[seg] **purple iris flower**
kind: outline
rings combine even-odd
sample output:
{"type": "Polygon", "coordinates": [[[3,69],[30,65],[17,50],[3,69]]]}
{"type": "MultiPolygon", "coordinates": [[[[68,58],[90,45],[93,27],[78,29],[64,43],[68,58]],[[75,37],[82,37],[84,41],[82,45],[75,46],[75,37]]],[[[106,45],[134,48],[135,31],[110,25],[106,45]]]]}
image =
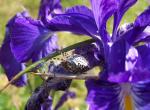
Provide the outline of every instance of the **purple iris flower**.
{"type": "MultiPolygon", "coordinates": [[[[38,19],[33,19],[29,16],[27,12],[24,12],[16,14],[8,23],[6,27],[7,29],[5,38],[2,46],[0,52],[0,62],[4,68],[7,76],[10,81],[19,71],[20,71],[25,68],[24,64],[21,64],[28,61],[31,59],[34,62],[38,60],[59,49],[58,45],[57,44],[57,36],[51,30],[47,28],[46,24],[45,24],[47,19],[53,14],[59,11],[54,11],[57,10],[62,9],[61,5],[59,0],[55,1],[56,0],[42,0],[39,12],[39,15],[38,19]],[[48,12],[46,11],[49,10],[48,12]]],[[[19,80],[14,83],[17,86],[22,86],[26,84],[26,77],[24,74],[19,80]]]]}
{"type": "Polygon", "coordinates": [[[87,102],[90,106],[90,110],[120,110],[124,109],[124,99],[126,96],[130,96],[132,100],[133,107],[137,110],[148,110],[150,107],[150,97],[149,99],[150,91],[149,84],[150,84],[149,80],[150,76],[150,48],[149,44],[150,38],[149,40],[150,33],[149,35],[150,15],[150,6],[136,18],[134,22],[123,27],[119,28],[120,22],[123,16],[129,8],[137,2],[137,0],[91,0],[92,10],[84,6],[75,6],[67,10],[65,14],[59,14],[52,19],[52,20],[48,22],[48,26],[54,31],[68,31],[81,34],[87,35],[95,39],[99,49],[98,53],[103,57],[105,63],[104,66],[104,70],[101,72],[99,80],[90,80],[86,81],[86,85],[88,90],[87,102]],[[108,33],[106,26],[108,19],[112,16],[114,16],[114,22],[112,34],[108,33]]]}

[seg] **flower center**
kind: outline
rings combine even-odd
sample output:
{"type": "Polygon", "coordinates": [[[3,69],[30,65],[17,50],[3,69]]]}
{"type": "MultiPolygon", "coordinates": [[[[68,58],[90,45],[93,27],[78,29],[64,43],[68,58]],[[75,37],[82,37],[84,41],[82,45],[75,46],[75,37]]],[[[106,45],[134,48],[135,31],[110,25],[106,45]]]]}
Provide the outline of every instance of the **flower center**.
{"type": "Polygon", "coordinates": [[[125,110],[133,110],[134,106],[133,108],[133,103],[131,95],[131,85],[128,83],[123,83],[122,85],[121,83],[122,92],[124,99],[123,99],[125,106],[125,110]]]}
{"type": "Polygon", "coordinates": [[[124,98],[125,104],[125,110],[133,110],[132,100],[130,95],[125,96],[125,100],[124,98]]]}

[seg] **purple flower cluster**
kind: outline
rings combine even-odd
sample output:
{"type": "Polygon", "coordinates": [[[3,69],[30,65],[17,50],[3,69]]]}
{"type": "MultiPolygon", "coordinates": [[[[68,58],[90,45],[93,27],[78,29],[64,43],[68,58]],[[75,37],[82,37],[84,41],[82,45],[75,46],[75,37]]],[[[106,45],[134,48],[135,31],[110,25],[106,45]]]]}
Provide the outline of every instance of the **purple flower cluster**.
{"type": "MultiPolygon", "coordinates": [[[[91,79],[86,81],[86,85],[88,92],[86,100],[89,105],[90,110],[123,110],[125,105],[124,104],[124,100],[126,96],[130,96],[132,100],[134,108],[137,110],[149,110],[150,106],[150,86],[150,44],[149,46],[150,38],[149,40],[150,32],[150,7],[149,7],[137,17],[133,23],[126,24],[120,27],[120,23],[124,14],[138,1],[136,0],[90,0],[92,9],[85,6],[76,6],[69,8],[63,13],[61,12],[62,7],[59,0],[42,0],[39,13],[39,16],[37,20],[32,19],[26,12],[20,13],[18,14],[9,21],[7,25],[6,36],[4,42],[0,51],[0,62],[5,70],[9,80],[17,73],[25,67],[23,63],[30,59],[34,62],[44,57],[58,49],[57,38],[54,33],[58,31],[68,31],[73,33],[86,35],[90,37],[95,40],[95,43],[76,49],[76,53],[84,56],[90,63],[90,67],[100,66],[103,61],[103,71],[99,75],[99,79],[95,80],[91,79]],[[112,34],[108,32],[106,24],[112,15],[114,19],[112,34]],[[4,57],[7,55],[7,58],[4,57]]],[[[26,77],[22,76],[19,80],[14,83],[18,86],[21,86],[25,84],[26,77]]]]}

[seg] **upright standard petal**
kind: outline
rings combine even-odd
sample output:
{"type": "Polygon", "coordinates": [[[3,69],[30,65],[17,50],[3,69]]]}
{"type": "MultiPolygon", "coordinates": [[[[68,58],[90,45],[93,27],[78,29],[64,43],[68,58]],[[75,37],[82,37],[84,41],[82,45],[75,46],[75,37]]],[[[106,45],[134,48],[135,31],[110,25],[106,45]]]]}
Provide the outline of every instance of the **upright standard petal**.
{"type": "Polygon", "coordinates": [[[46,23],[52,18],[52,14],[55,13],[55,14],[62,13],[62,9],[61,2],[60,0],[41,0],[39,12],[38,18],[44,22],[42,23],[46,23]]]}
{"type": "Polygon", "coordinates": [[[107,32],[106,27],[107,20],[115,13],[113,12],[116,12],[118,8],[118,4],[117,0],[91,0],[91,3],[95,19],[98,29],[99,32],[103,40],[104,41],[106,41],[110,40],[109,35],[107,32]]]}
{"type": "MultiPolygon", "coordinates": [[[[76,33],[81,34],[87,35],[89,36],[93,36],[94,38],[98,38],[97,35],[98,36],[96,24],[92,13],[91,10],[84,6],[74,6],[76,7],[69,8],[66,12],[65,14],[61,14],[57,15],[51,20],[47,26],[52,30],[55,31],[67,31],[76,33]]],[[[100,38],[99,36],[99,40],[100,38]]]]}
{"type": "MultiPolygon", "coordinates": [[[[5,33],[6,35],[4,41],[0,50],[0,63],[3,67],[5,71],[6,75],[8,78],[8,80],[10,80],[21,71],[24,69],[25,69],[25,65],[21,63],[18,62],[14,56],[11,50],[10,45],[10,41],[9,30],[6,29],[6,33],[5,33]]],[[[24,75],[19,78],[19,79],[12,83],[13,84],[16,86],[24,86],[26,84],[27,80],[26,75],[24,75]]]]}
{"type": "MultiPolygon", "coordinates": [[[[11,28],[10,29],[11,47],[12,51],[14,54],[14,55],[19,62],[23,62],[28,60],[32,58],[33,57],[33,53],[40,49],[44,44],[50,37],[53,33],[49,30],[42,26],[41,22],[37,20],[32,20],[31,18],[27,17],[16,17],[14,20],[14,22],[12,22],[9,28],[11,28]]],[[[51,46],[49,45],[48,45],[46,46],[51,46]]]]}
{"type": "Polygon", "coordinates": [[[125,40],[123,39],[121,39],[113,43],[111,47],[110,45],[110,50],[109,48],[110,52],[108,58],[107,65],[108,63],[108,71],[110,72],[117,73],[123,71],[125,71],[125,62],[127,51],[129,50],[129,46],[125,40]]]}
{"type": "Polygon", "coordinates": [[[126,11],[133,5],[138,1],[136,0],[118,0],[119,4],[119,5],[118,9],[114,15],[114,23],[113,32],[113,36],[116,36],[117,32],[117,29],[122,18],[126,11]]]}
{"type": "Polygon", "coordinates": [[[143,81],[136,83],[132,84],[132,96],[134,100],[135,110],[149,110],[150,106],[150,102],[149,104],[150,100],[150,81],[149,80],[147,81],[143,81]]]}
{"type": "Polygon", "coordinates": [[[123,110],[124,106],[122,100],[123,96],[121,94],[121,88],[118,84],[114,83],[105,82],[100,80],[88,80],[87,82],[86,80],[86,85],[88,92],[86,100],[88,104],[90,109],[88,110],[123,110]]]}

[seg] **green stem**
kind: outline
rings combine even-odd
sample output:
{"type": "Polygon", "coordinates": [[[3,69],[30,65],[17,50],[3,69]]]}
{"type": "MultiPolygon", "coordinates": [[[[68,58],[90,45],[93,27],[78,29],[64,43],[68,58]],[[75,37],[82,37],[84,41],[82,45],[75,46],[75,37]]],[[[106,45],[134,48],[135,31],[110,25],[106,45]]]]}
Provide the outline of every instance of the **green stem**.
{"type": "Polygon", "coordinates": [[[24,70],[20,72],[9,81],[0,91],[1,92],[5,89],[13,82],[23,75],[29,72],[34,68],[40,64],[41,64],[49,60],[50,59],[59,55],[62,53],[67,52],[78,47],[82,47],[81,46],[93,43],[94,41],[95,40],[92,39],[88,40],[74,44],[65,48],[54,53],[47,56],[48,57],[43,58],[40,60],[34,63],[29,66],[24,70]]]}
{"type": "Polygon", "coordinates": [[[29,78],[29,74],[28,73],[27,80],[27,87],[29,88],[30,92],[31,95],[33,91],[32,85],[29,78]]]}

